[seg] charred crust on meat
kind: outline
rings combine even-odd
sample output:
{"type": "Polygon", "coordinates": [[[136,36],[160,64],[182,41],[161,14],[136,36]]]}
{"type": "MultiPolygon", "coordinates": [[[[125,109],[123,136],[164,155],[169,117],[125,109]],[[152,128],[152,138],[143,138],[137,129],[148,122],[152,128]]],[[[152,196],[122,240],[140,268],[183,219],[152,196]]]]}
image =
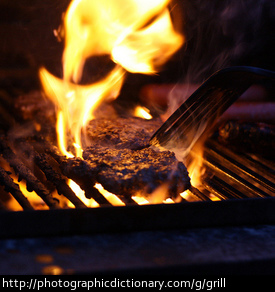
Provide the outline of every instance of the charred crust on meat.
{"type": "Polygon", "coordinates": [[[141,191],[146,194],[150,194],[165,182],[169,185],[168,190],[167,197],[176,197],[182,192],[190,187],[190,179],[185,165],[177,160],[174,153],[170,151],[160,151],[148,147],[148,142],[152,134],[159,125],[159,121],[147,123],[142,119],[132,118],[128,119],[120,118],[116,120],[99,119],[90,122],[89,133],[91,140],[91,145],[84,150],[83,155],[84,160],[95,166],[93,169],[96,181],[103,185],[105,189],[121,197],[134,195],[141,191]]]}
{"type": "Polygon", "coordinates": [[[148,120],[143,119],[135,117],[119,117],[115,119],[111,119],[101,118],[90,121],[87,130],[87,134],[92,144],[97,144],[108,147],[120,149],[131,149],[136,150],[145,148],[149,145],[149,141],[154,132],[159,128],[162,123],[160,119],[148,120]]]}

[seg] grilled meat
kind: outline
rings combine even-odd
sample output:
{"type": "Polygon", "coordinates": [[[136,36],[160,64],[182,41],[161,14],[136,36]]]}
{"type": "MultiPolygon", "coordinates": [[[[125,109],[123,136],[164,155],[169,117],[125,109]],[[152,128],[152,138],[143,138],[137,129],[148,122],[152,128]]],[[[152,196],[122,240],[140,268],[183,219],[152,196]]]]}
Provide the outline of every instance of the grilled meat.
{"type": "Polygon", "coordinates": [[[90,122],[87,128],[87,134],[92,144],[98,144],[105,147],[109,147],[119,149],[140,149],[147,146],[150,138],[156,130],[160,127],[161,123],[162,123],[160,119],[147,120],[139,118],[133,117],[121,118],[123,117],[119,117],[115,119],[111,119],[101,118],[90,121],[90,122]]]}
{"type": "Polygon", "coordinates": [[[275,157],[274,151],[275,145],[275,126],[263,123],[255,123],[241,122],[229,121],[220,126],[219,131],[219,141],[222,143],[239,152],[257,153],[270,158],[274,159],[275,157]]]}
{"type": "Polygon", "coordinates": [[[175,157],[174,153],[167,151],[160,152],[150,148],[146,148],[139,150],[110,148],[93,145],[85,149],[83,155],[84,159],[99,166],[97,169],[96,180],[103,185],[104,188],[113,193],[119,196],[131,196],[142,191],[143,193],[150,194],[165,182],[169,184],[167,197],[177,197],[177,195],[187,189],[190,185],[190,179],[186,168],[183,163],[178,161],[175,157]]]}
{"type": "Polygon", "coordinates": [[[85,149],[83,153],[83,157],[91,166],[95,175],[95,180],[102,184],[105,189],[122,197],[129,197],[140,192],[144,194],[150,194],[165,182],[168,186],[167,197],[176,197],[190,186],[190,179],[186,168],[183,163],[178,161],[173,152],[154,149],[148,147],[150,137],[161,124],[161,120],[157,119],[148,121],[140,118],[130,117],[126,118],[120,117],[115,119],[105,119],[103,118],[92,120],[87,129],[87,133],[90,139],[90,146],[85,149]]]}

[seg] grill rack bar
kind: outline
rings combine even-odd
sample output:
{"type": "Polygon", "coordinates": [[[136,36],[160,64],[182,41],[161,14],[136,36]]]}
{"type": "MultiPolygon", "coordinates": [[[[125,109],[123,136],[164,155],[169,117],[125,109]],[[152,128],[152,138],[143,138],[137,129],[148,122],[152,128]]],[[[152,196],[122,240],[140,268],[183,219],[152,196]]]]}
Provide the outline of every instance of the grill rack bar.
{"type": "MultiPolygon", "coordinates": [[[[235,153],[211,139],[210,138],[206,144],[205,151],[204,165],[211,174],[206,177],[204,181],[204,185],[207,189],[216,190],[216,193],[223,193],[217,189],[223,189],[224,193],[221,197],[224,199],[252,197],[260,197],[265,198],[275,195],[275,176],[273,176],[272,172],[266,171],[262,166],[258,173],[252,170],[254,168],[259,167],[258,162],[249,157],[249,159],[242,155],[235,153]]],[[[272,164],[266,165],[265,169],[272,169],[272,164]]]]}
{"type": "Polygon", "coordinates": [[[271,197],[265,199],[257,198],[238,200],[231,200],[212,202],[202,202],[184,203],[147,205],[139,206],[131,205],[127,207],[119,206],[113,207],[66,209],[45,210],[16,212],[10,212],[4,211],[0,212],[0,238],[38,237],[45,236],[65,236],[113,232],[127,232],[151,230],[166,230],[187,228],[233,226],[263,224],[275,224],[275,198],[271,197]]]}
{"type": "Polygon", "coordinates": [[[34,174],[22,161],[19,156],[15,154],[8,144],[6,140],[2,138],[0,141],[0,151],[3,157],[9,164],[14,170],[17,175],[18,173],[18,181],[25,180],[27,185],[27,189],[29,192],[34,191],[51,209],[60,208],[60,207],[57,201],[53,199],[49,191],[34,174]]]}
{"type": "Polygon", "coordinates": [[[216,162],[212,162],[209,157],[208,159],[210,159],[205,161],[205,165],[210,168],[216,174],[218,178],[223,180],[225,183],[228,179],[232,185],[237,185],[239,189],[240,188],[245,190],[244,191],[247,197],[255,197],[259,196],[264,198],[269,196],[269,194],[265,192],[254,184],[235,173],[229,168],[223,166],[216,162]]]}
{"type": "MultiPolygon", "coordinates": [[[[275,177],[273,173],[273,164],[261,163],[251,157],[237,154],[219,144],[211,139],[206,142],[204,164],[207,170],[201,186],[197,187],[191,186],[188,190],[200,201],[211,201],[210,194],[211,194],[222,200],[242,199],[251,198],[266,198],[275,194],[275,177]],[[257,174],[253,169],[261,169],[257,174]]],[[[73,192],[66,183],[67,177],[71,178],[80,185],[85,192],[87,198],[92,198],[101,206],[112,206],[110,202],[96,189],[92,186],[91,177],[84,177],[69,173],[61,167],[67,160],[59,151],[55,146],[39,137],[35,137],[35,139],[21,140],[16,141],[16,145],[21,149],[20,155],[24,154],[25,158],[34,161],[39,170],[43,172],[46,179],[52,182],[60,195],[64,195],[77,208],[85,208],[86,206],[73,192]]],[[[19,177],[25,179],[32,189],[34,184],[38,181],[44,188],[43,181],[38,180],[34,172],[30,175],[24,174],[32,171],[26,165],[22,168],[23,161],[16,154],[16,150],[12,150],[5,137],[2,136],[0,140],[0,151],[4,159],[19,173],[19,177]],[[34,176],[35,180],[32,180],[34,176]]],[[[19,199],[15,193],[15,198],[24,210],[33,208],[26,197],[21,193],[19,199]]],[[[44,202],[48,205],[50,209],[60,208],[56,200],[49,196],[44,202]],[[54,206],[51,202],[55,202],[54,206]]],[[[6,175],[6,180],[0,180],[0,182],[6,189],[12,196],[14,191],[7,186],[7,179],[8,173],[4,170],[3,175],[6,175]]],[[[125,196],[125,198],[121,198],[124,202],[126,206],[137,204],[132,200],[125,196]]],[[[183,198],[181,203],[190,203],[183,198]]],[[[14,184],[14,188],[19,189],[18,185],[14,184]]],[[[87,162],[79,160],[83,163],[87,162]]],[[[87,172],[89,175],[89,168],[87,172]]]]}
{"type": "Polygon", "coordinates": [[[217,197],[222,200],[238,199],[243,198],[248,198],[245,196],[237,190],[230,185],[226,183],[222,180],[215,176],[210,177],[212,178],[208,178],[203,181],[203,185],[209,192],[214,194],[217,197]]]}
{"type": "MultiPolygon", "coordinates": [[[[206,151],[206,158],[211,156],[216,159],[220,163],[225,163],[225,161],[230,162],[231,167],[234,171],[234,173],[238,173],[246,178],[248,180],[260,184],[260,185],[275,194],[275,176],[270,171],[266,171],[261,167],[264,166],[263,162],[260,166],[257,162],[250,157],[250,159],[244,156],[235,153],[225,147],[210,139],[207,144],[206,151]],[[257,169],[257,172],[252,169],[257,169]],[[246,166],[249,165],[249,167],[246,166]]],[[[271,170],[271,166],[268,166],[266,160],[265,168],[271,170]]]]}
{"type": "MultiPolygon", "coordinates": [[[[23,209],[24,210],[33,210],[33,208],[28,200],[23,194],[20,189],[18,184],[14,183],[12,179],[7,171],[1,167],[0,168],[0,185],[4,185],[5,189],[5,191],[10,192],[12,196],[13,196],[23,209]]],[[[1,202],[0,209],[5,209],[5,205],[2,203],[1,202]]]]}

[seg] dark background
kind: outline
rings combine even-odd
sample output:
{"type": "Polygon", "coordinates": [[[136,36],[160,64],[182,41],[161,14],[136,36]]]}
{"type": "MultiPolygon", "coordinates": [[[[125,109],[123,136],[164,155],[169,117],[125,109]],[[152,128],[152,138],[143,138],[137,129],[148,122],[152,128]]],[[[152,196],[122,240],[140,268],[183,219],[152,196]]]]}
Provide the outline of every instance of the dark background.
{"type": "MultiPolygon", "coordinates": [[[[274,1],[264,0],[237,1],[233,0],[224,1],[202,0],[173,0],[170,6],[171,13],[176,29],[184,33],[186,41],[181,50],[173,56],[171,60],[165,65],[162,72],[153,76],[147,76],[139,74],[129,74],[122,91],[120,99],[132,100],[137,98],[137,93],[142,85],[148,83],[201,82],[218,69],[232,65],[249,65],[274,70],[275,66],[272,56],[275,49],[274,40],[274,30],[275,14],[274,1]]],[[[58,1],[50,0],[45,1],[39,0],[32,1],[26,0],[1,0],[0,5],[0,86],[13,86],[22,77],[25,81],[21,85],[27,87],[40,87],[37,78],[37,71],[40,66],[45,66],[49,71],[58,76],[62,77],[62,67],[61,60],[63,48],[63,42],[58,42],[52,31],[58,28],[62,21],[62,15],[71,1],[67,0],[58,1]]],[[[87,61],[81,83],[89,83],[105,74],[112,64],[108,57],[104,56],[99,58],[93,58],[87,61]]]]}

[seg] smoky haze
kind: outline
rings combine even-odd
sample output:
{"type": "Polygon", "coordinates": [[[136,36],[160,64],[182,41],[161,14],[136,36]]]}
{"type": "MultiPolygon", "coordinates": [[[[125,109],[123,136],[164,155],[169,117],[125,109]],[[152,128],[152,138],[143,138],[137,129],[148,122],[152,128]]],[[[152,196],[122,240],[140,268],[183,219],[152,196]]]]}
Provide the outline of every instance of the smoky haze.
{"type": "MultiPolygon", "coordinates": [[[[180,71],[179,76],[178,83],[187,85],[200,84],[213,73],[220,69],[231,66],[240,65],[255,66],[273,70],[275,66],[270,60],[274,50],[274,37],[273,30],[275,19],[275,5],[273,1],[267,0],[253,0],[247,1],[233,0],[221,1],[195,0],[189,1],[176,2],[180,7],[183,21],[182,28],[185,35],[186,41],[179,55],[178,66],[180,71]]],[[[177,85],[170,93],[168,114],[174,112],[177,108],[189,95],[185,93],[189,91],[177,90],[177,85]]]]}
{"type": "Polygon", "coordinates": [[[272,39],[272,28],[271,24],[274,20],[275,12],[275,6],[273,1],[265,0],[261,0],[241,1],[237,0],[219,1],[210,1],[196,0],[194,1],[184,1],[182,5],[183,17],[185,20],[185,27],[183,27],[186,38],[185,48],[183,48],[181,57],[183,78],[187,81],[194,82],[202,81],[205,77],[219,69],[223,68],[230,65],[254,65],[271,66],[264,58],[263,54],[270,46],[272,39]]]}

